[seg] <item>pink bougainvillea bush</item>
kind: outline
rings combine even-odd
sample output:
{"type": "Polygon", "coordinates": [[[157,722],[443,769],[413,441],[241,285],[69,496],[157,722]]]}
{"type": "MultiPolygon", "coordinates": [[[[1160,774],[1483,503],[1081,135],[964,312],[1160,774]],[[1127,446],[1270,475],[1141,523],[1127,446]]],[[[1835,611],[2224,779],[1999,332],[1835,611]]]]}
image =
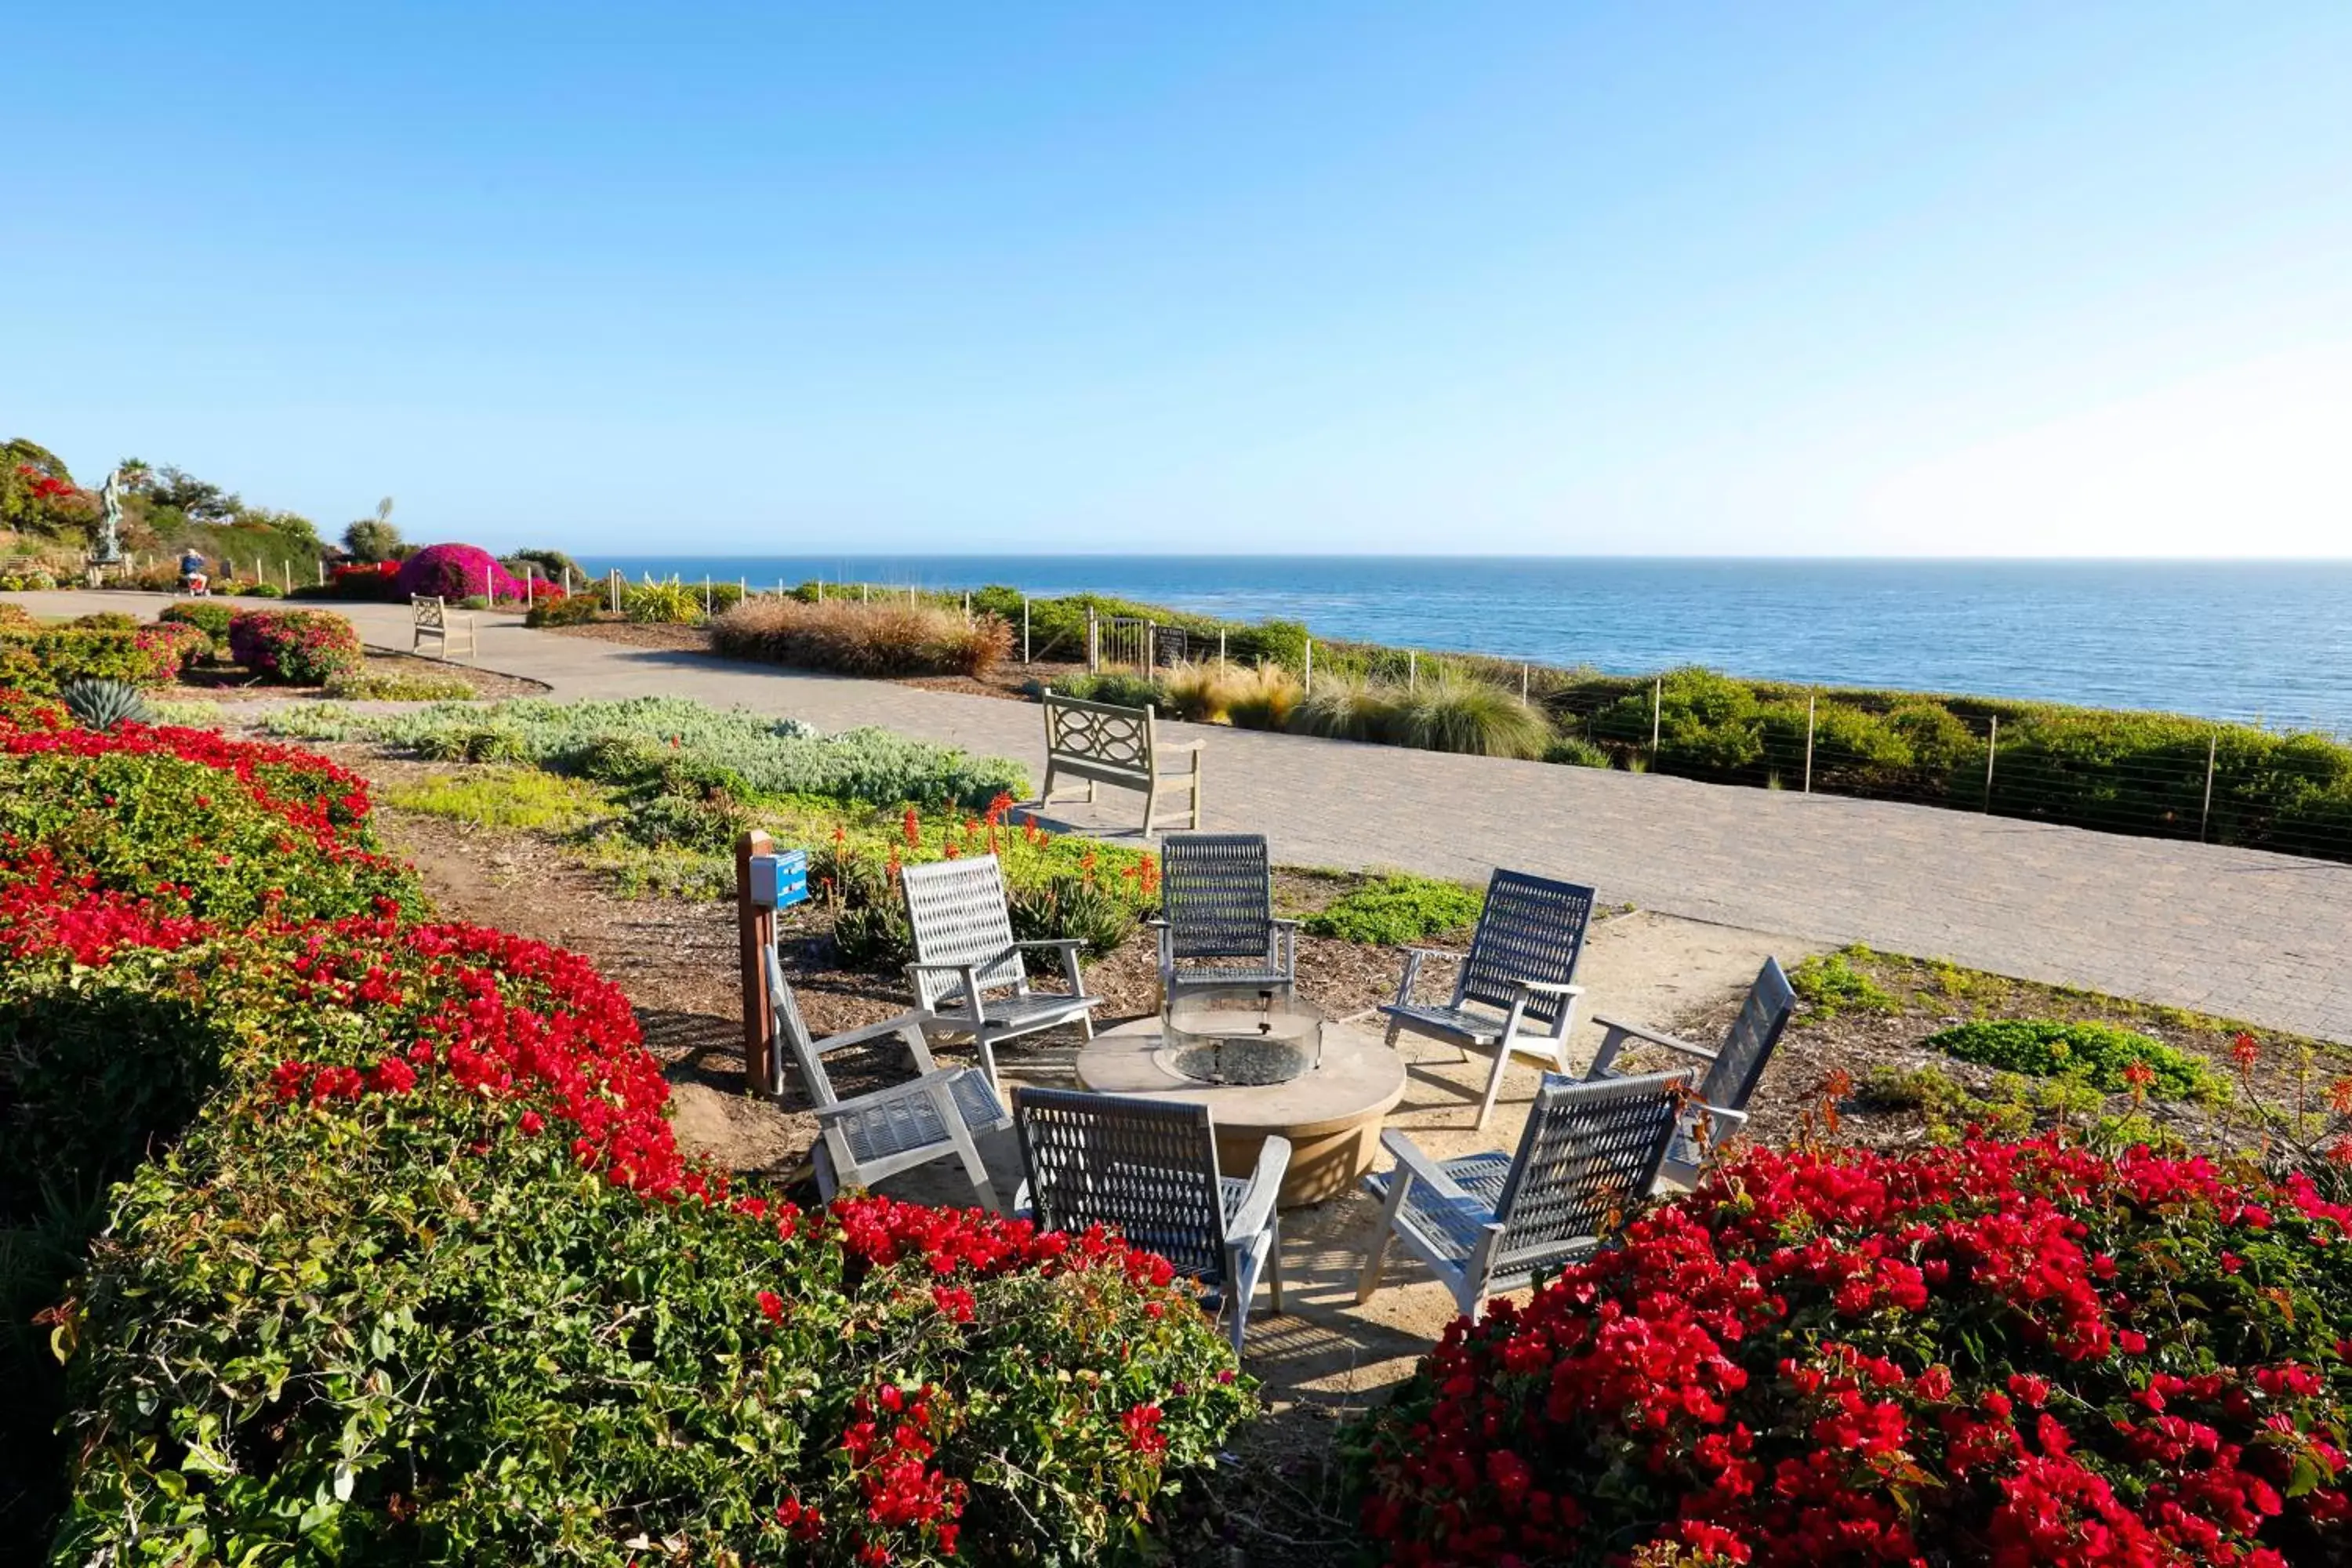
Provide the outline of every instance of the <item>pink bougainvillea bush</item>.
{"type": "Polygon", "coordinates": [[[365,789],[335,764],[295,750],[128,723],[102,734],[73,730],[55,706],[0,693],[0,1249],[51,1266],[0,1272],[10,1337],[0,1338],[0,1540],[49,1542],[59,1561],[497,1562],[917,1564],[1102,1561],[1139,1544],[1165,1492],[1207,1465],[1252,1398],[1221,1338],[1163,1260],[1104,1235],[1041,1235],[1025,1224],[855,1195],[819,1210],[740,1187],[680,1148],[668,1116],[667,1084],[625,997],[581,957],[494,929],[416,919],[414,880],[373,844],[365,789]],[[81,1211],[59,1195],[121,1181],[113,1198],[81,1211]],[[68,1222],[108,1226],[97,1250],[68,1222]]]}
{"type": "Polygon", "coordinates": [[[395,596],[403,598],[420,595],[457,599],[476,596],[519,601],[524,597],[524,584],[510,574],[486,550],[465,543],[444,543],[428,546],[401,563],[394,579],[395,596]]]}
{"type": "Polygon", "coordinates": [[[267,680],[299,685],[320,685],[335,675],[358,669],[363,663],[363,648],[352,621],[324,610],[247,611],[236,615],[230,624],[229,647],[234,660],[267,680]]]}
{"type": "Polygon", "coordinates": [[[2352,1217],[2307,1180],[2138,1151],[2109,1159],[2053,1142],[1979,1142],[1920,1153],[1756,1151],[1711,1176],[1696,1195],[1636,1221],[1620,1247],[1569,1270],[1522,1307],[1499,1302],[1484,1323],[1456,1322],[1409,1386],[1360,1431],[1362,1525],[1388,1562],[1416,1564],[1950,1564],[2281,1567],[2352,1560],[2344,1469],[2352,1418],[2352,1217]]]}

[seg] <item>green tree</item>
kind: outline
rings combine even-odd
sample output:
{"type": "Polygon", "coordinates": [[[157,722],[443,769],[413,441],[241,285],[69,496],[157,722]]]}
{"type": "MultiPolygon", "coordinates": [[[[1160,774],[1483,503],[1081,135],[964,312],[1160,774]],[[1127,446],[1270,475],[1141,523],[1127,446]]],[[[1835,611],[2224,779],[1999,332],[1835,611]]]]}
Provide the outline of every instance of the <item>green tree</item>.
{"type": "Polygon", "coordinates": [[[39,444],[19,437],[0,445],[0,527],[52,537],[79,531],[86,524],[87,501],[62,459],[39,444]]]}
{"type": "Polygon", "coordinates": [[[198,479],[175,467],[166,466],[155,476],[149,492],[157,505],[177,510],[190,521],[199,523],[217,523],[230,521],[244,507],[239,495],[198,479]]]}
{"type": "Polygon", "coordinates": [[[363,562],[380,562],[397,559],[403,547],[402,536],[390,521],[394,503],[392,497],[386,496],[379,501],[373,517],[354,521],[346,527],[342,536],[343,546],[354,559],[363,562]]]}
{"type": "Polygon", "coordinates": [[[541,577],[562,584],[568,571],[573,582],[585,581],[587,575],[575,560],[563,551],[551,548],[533,548],[515,551],[503,563],[516,575],[521,575],[520,568],[525,563],[531,564],[541,577]]]}
{"type": "Polygon", "coordinates": [[[246,507],[239,511],[235,520],[237,526],[264,529],[295,542],[317,547],[320,542],[315,524],[309,519],[296,512],[259,507],[246,507]]]}

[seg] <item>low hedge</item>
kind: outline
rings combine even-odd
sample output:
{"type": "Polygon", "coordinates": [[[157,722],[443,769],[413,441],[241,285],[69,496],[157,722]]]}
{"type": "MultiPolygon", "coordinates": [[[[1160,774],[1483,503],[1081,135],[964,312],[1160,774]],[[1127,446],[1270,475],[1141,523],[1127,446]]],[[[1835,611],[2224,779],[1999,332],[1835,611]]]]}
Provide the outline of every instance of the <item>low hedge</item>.
{"type": "Polygon", "coordinates": [[[2107,1094],[2139,1087],[2162,1099],[2209,1098],[2227,1091],[2229,1081],[2209,1060],[2134,1030],[2096,1022],[2035,1019],[1977,1020],[1943,1030],[1925,1040],[1925,1046],[1966,1061],[2035,1077],[2079,1077],[2107,1094]]]}
{"type": "Polygon", "coordinates": [[[1484,907],[1483,892],[1459,883],[1405,873],[1374,879],[1348,892],[1305,920],[1301,927],[1309,934],[1369,944],[1405,945],[1475,927],[1484,907]]]}
{"type": "MultiPolygon", "coordinates": [[[[47,1332],[68,1361],[63,1441],[26,1467],[22,1403],[0,1425],[22,1476],[73,1456],[53,1551],[59,1561],[628,1562],[648,1551],[708,1562],[1104,1561],[1143,1544],[1156,1496],[1206,1464],[1252,1402],[1222,1339],[1160,1260],[1103,1236],[1038,1236],[1024,1225],[859,1197],[806,1215],[773,1196],[740,1194],[680,1151],[667,1120],[666,1083],[625,997],[578,957],[485,928],[411,922],[394,899],[338,876],[354,862],[383,867],[365,837],[365,798],[322,760],[229,742],[207,763],[180,733],[129,726],[102,737],[62,730],[57,713],[17,697],[0,703],[10,760],[59,770],[0,793],[0,804],[35,792],[42,870],[14,855],[0,874],[0,1036],[50,1090],[12,1099],[21,1125],[41,1124],[37,1166],[86,1173],[155,1148],[116,1200],[109,1241],[37,1331],[16,1318],[9,1373],[31,1376],[47,1332]],[[161,883],[192,800],[157,811],[100,773],[117,760],[210,774],[214,806],[239,799],[288,829],[284,847],[204,848],[213,880],[161,883]],[[332,918],[297,918],[279,875],[342,891],[332,918]]],[[[10,1225],[37,1201],[19,1172],[10,1225]]]]}
{"type": "Polygon", "coordinates": [[[0,683],[46,695],[74,679],[112,679],[149,688],[169,683],[208,643],[194,628],[159,624],[128,630],[110,627],[45,626],[31,629],[0,625],[0,683]]]}
{"type": "Polygon", "coordinates": [[[229,633],[230,652],[237,663],[267,680],[295,685],[321,685],[336,676],[356,672],[364,664],[363,649],[355,626],[347,618],[329,612],[310,610],[241,612],[233,617],[229,633]]]}
{"type": "Polygon", "coordinates": [[[183,624],[201,628],[210,639],[213,652],[225,658],[228,654],[230,626],[237,612],[229,605],[194,600],[171,604],[159,612],[157,619],[162,624],[183,624]]]}
{"type": "Polygon", "coordinates": [[[2345,1466],[2352,1435],[2352,1212],[2326,1199],[2307,1179],[2134,1152],[2110,1160],[2055,1142],[1978,1142],[1920,1153],[1756,1151],[1707,1176],[1696,1194],[1633,1222],[1618,1247],[1567,1269],[1523,1306],[1497,1300],[1483,1322],[1455,1321],[1408,1384],[1352,1435],[1357,1497],[1369,1542],[1398,1564],[1756,1564],[1762,1568],[1890,1563],[2250,1565],[2344,1562],[2352,1549],[2345,1466]]]}

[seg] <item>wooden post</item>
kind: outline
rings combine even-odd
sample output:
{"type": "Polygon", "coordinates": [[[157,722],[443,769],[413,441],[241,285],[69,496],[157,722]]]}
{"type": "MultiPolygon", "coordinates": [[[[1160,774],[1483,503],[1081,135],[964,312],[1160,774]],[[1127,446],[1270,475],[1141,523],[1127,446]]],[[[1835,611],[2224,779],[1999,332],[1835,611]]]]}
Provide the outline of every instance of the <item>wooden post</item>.
{"type": "Polygon", "coordinates": [[[323,587],[326,583],[326,570],[323,558],[317,563],[318,585],[323,587]]]}
{"type": "Polygon", "coordinates": [[[1990,715],[1983,809],[1986,814],[1990,814],[1998,741],[1998,715],[1990,715]]]}
{"type": "Polygon", "coordinates": [[[525,589],[524,603],[527,609],[535,601],[535,568],[531,563],[525,562],[525,589]]]}
{"type": "Polygon", "coordinates": [[[1024,593],[1022,599],[1022,633],[1023,662],[1025,668],[1032,662],[1031,639],[1031,616],[1029,597],[1024,593]]]}
{"type": "Polygon", "coordinates": [[[1653,731],[1650,749],[1651,756],[1654,760],[1660,745],[1662,712],[1662,677],[1654,679],[1654,696],[1653,731]]]}
{"type": "Polygon", "coordinates": [[[1312,637],[1304,639],[1304,650],[1303,695],[1311,696],[1312,690],[1312,637]]]}
{"type": "Polygon", "coordinates": [[[1218,634],[1218,662],[1221,669],[1226,666],[1227,661],[1226,640],[1227,635],[1226,628],[1221,626],[1218,634]]]}
{"type": "Polygon", "coordinates": [[[620,614],[622,607],[622,575],[618,569],[612,569],[609,575],[610,602],[612,613],[620,614]]]}
{"type": "Polygon", "coordinates": [[[1140,658],[1139,662],[1139,672],[1148,679],[1157,666],[1156,623],[1147,619],[1145,623],[1140,658]]]}
{"type": "Polygon", "coordinates": [[[1417,650],[1408,649],[1408,690],[1412,691],[1417,689],[1417,650]]]}
{"type": "Polygon", "coordinates": [[[712,609],[712,584],[709,575],[706,574],[703,595],[705,602],[706,620],[710,616],[712,609]]]}
{"type": "Polygon", "coordinates": [[[1090,607],[1088,611],[1087,640],[1087,661],[1089,673],[1097,671],[1099,663],[1099,630],[1098,620],[1095,611],[1090,607]]]}
{"type": "Polygon", "coordinates": [[[2209,757],[2204,787],[2202,806],[2200,810],[2200,842],[2207,842],[2211,801],[2214,784],[2218,754],[2218,730],[2209,736],[2209,757]]]}
{"type": "Polygon", "coordinates": [[[1520,699],[1524,706],[1528,700],[1529,666],[1524,661],[1521,668],[1520,699]]]}
{"type": "Polygon", "coordinates": [[[1808,691],[1808,724],[1805,745],[1802,793],[1809,795],[1813,762],[1817,693],[1808,691]]]}
{"type": "Polygon", "coordinates": [[[869,597],[868,585],[861,582],[859,585],[859,595],[861,603],[868,602],[869,597]]]}
{"type": "Polygon", "coordinates": [[[735,861],[745,1080],[746,1092],[764,1096],[772,1080],[768,1054],[772,1021],[765,980],[763,952],[774,939],[774,912],[756,906],[751,898],[750,862],[753,857],[772,852],[772,841],[767,832],[753,830],[738,836],[735,847],[735,861]]]}
{"type": "Polygon", "coordinates": [[[971,622],[971,593],[968,589],[963,592],[962,597],[963,617],[968,625],[971,622]]]}

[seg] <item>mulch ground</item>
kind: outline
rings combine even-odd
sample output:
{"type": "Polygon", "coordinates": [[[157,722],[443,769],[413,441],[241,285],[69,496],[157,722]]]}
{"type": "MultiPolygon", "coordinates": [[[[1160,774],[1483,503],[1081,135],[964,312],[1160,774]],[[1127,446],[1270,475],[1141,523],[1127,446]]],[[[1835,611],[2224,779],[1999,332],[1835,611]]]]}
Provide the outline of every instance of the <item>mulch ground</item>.
{"type": "MultiPolygon", "coordinates": [[[[366,674],[391,678],[458,679],[469,685],[478,698],[488,700],[541,695],[551,689],[543,682],[478,668],[465,664],[394,653],[369,652],[363,660],[366,674]]],[[[241,667],[225,663],[207,663],[186,669],[173,685],[158,690],[161,697],[223,701],[323,698],[323,687],[266,683],[241,667]]]]}

